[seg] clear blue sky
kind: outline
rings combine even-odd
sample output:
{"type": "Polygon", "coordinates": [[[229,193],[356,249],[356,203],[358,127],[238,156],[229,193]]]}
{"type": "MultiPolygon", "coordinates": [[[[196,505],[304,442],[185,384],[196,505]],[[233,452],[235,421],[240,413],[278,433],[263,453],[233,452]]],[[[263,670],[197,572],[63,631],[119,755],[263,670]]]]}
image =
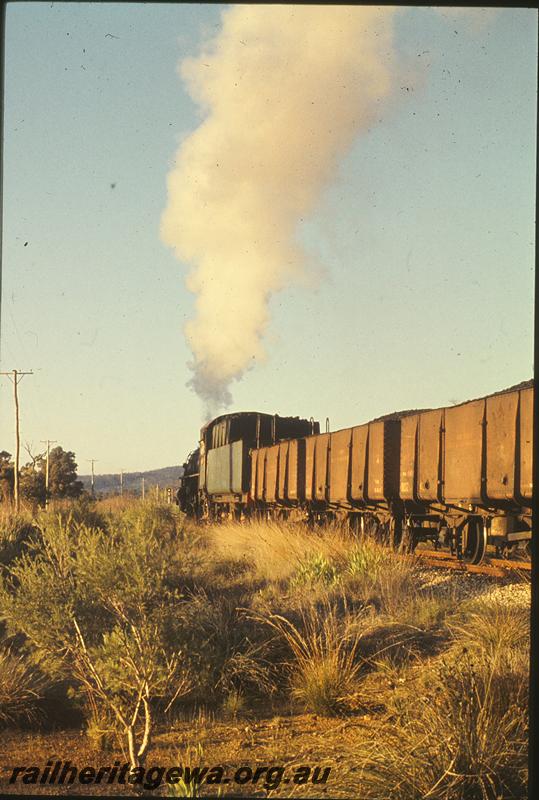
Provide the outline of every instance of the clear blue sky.
{"type": "MultiPolygon", "coordinates": [[[[503,8],[478,25],[465,14],[444,15],[428,8],[408,8],[395,17],[395,46],[402,63],[414,66],[403,79],[399,100],[379,123],[358,138],[297,235],[324,268],[316,285],[288,289],[273,296],[266,345],[269,358],[232,386],[234,409],[330,418],[332,429],[360,423],[393,410],[449,404],[482,395],[531,377],[533,368],[533,324],[537,11],[503,8]]],[[[4,192],[1,368],[35,371],[20,383],[22,441],[39,450],[39,440],[49,438],[75,451],[82,474],[90,470],[86,459],[97,458],[96,471],[141,470],[180,463],[197,441],[203,410],[199,398],[187,387],[191,354],[183,336],[183,324],[194,315],[194,296],[184,287],[185,270],[159,238],[160,217],[166,204],[166,177],[179,144],[202,120],[176,69],[181,59],[199,53],[203,42],[220,31],[222,5],[16,3],[7,5],[4,125],[4,192]]],[[[5,377],[0,383],[0,449],[14,450],[12,387],[5,377]]]]}

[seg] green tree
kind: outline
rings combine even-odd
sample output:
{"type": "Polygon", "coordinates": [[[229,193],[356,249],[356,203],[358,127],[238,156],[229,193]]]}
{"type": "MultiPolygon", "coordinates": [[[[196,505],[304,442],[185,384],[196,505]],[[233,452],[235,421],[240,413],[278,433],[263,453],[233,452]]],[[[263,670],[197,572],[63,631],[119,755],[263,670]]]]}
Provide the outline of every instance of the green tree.
{"type": "Polygon", "coordinates": [[[19,488],[21,496],[30,501],[36,503],[43,505],[45,501],[46,494],[45,489],[45,474],[38,463],[35,468],[34,464],[27,464],[21,468],[19,476],[19,488]]]}
{"type": "MultiPolygon", "coordinates": [[[[49,490],[48,494],[50,498],[77,498],[83,493],[83,483],[77,479],[77,465],[74,452],[64,450],[60,445],[50,450],[49,459],[49,490]]],[[[27,448],[32,460],[20,469],[20,490],[21,496],[32,502],[44,505],[46,498],[46,454],[32,455],[31,451],[27,448]]]]}
{"type": "Polygon", "coordinates": [[[0,501],[10,501],[13,495],[14,475],[14,466],[9,452],[4,450],[0,452],[0,501]]]}
{"type": "Polygon", "coordinates": [[[114,519],[106,531],[75,523],[73,516],[43,515],[40,524],[40,542],[31,554],[23,555],[12,567],[10,576],[0,588],[0,615],[7,623],[9,635],[24,634],[28,646],[50,677],[68,679],[86,699],[93,714],[112,717],[125,737],[132,768],[142,766],[149,750],[153,723],[152,705],[158,698],[168,706],[190,689],[190,678],[176,637],[172,634],[175,611],[182,599],[176,588],[172,569],[178,546],[172,514],[168,531],[157,515],[144,508],[139,515],[114,519]]]}
{"type": "MultiPolygon", "coordinates": [[[[81,481],[77,480],[77,465],[74,452],[70,451],[65,451],[61,446],[57,446],[50,451],[49,460],[49,496],[55,498],[75,498],[80,496],[83,490],[83,485],[81,481]]],[[[45,467],[45,459],[41,460],[40,468],[44,473],[45,467]]]]}

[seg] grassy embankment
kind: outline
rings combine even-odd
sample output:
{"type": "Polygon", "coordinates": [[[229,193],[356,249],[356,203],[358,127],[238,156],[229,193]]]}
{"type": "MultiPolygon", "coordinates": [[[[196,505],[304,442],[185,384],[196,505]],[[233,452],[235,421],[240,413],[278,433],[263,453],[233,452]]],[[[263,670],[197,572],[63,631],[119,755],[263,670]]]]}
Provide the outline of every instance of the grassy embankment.
{"type": "MultiPolygon", "coordinates": [[[[89,505],[55,506],[45,513],[0,514],[0,559],[3,585],[0,603],[0,723],[4,728],[0,768],[29,760],[44,764],[55,747],[55,757],[73,758],[73,752],[90,763],[126,757],[125,736],[111,710],[110,696],[128,705],[130,689],[121,685],[126,644],[115,642],[124,629],[145,636],[145,613],[151,616],[161,647],[141,651],[143,660],[155,658],[158,671],[174,651],[177,662],[168,678],[157,682],[151,701],[154,731],[147,764],[278,764],[288,767],[309,763],[332,766],[332,774],[324,790],[329,797],[403,798],[508,798],[525,796],[527,744],[528,607],[505,599],[481,598],[485,580],[472,581],[464,599],[452,575],[437,582],[411,558],[399,558],[369,540],[359,543],[337,526],[311,531],[298,524],[258,523],[195,527],[170,506],[115,498],[89,505]],[[58,586],[73,586],[76,608],[70,607],[69,592],[52,599],[47,593],[53,632],[58,609],[81,620],[96,664],[110,684],[102,697],[83,689],[84,668],[71,674],[39,625],[38,587],[58,574],[58,586]],[[166,610],[148,587],[153,580],[166,594],[166,610]],[[121,595],[115,606],[107,606],[106,590],[112,595],[116,586],[121,595]],[[116,606],[125,617],[113,617],[116,606]]],[[[279,795],[319,795],[322,787],[281,785],[273,793],[279,795]]],[[[68,650],[70,626],[59,629],[68,650]]]]}

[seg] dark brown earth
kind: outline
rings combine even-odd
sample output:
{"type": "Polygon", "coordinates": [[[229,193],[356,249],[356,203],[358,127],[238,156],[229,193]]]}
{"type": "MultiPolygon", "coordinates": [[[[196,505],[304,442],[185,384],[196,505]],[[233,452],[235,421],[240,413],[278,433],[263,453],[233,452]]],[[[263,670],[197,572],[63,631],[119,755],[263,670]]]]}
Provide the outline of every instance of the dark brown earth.
{"type": "MultiPolygon", "coordinates": [[[[310,713],[255,721],[244,719],[228,722],[200,719],[176,724],[172,730],[157,736],[146,766],[169,766],[183,764],[211,766],[223,765],[231,776],[239,766],[285,766],[285,777],[294,773],[294,769],[302,765],[332,767],[327,784],[314,787],[310,783],[304,786],[282,785],[281,791],[273,793],[279,796],[327,796],[336,798],[355,797],[358,792],[353,753],[358,743],[371,736],[377,725],[374,715],[365,714],[345,718],[324,718],[310,713]]],[[[0,790],[1,794],[110,795],[133,795],[133,789],[118,784],[85,786],[75,783],[70,786],[23,785],[19,780],[13,787],[8,784],[13,767],[32,764],[43,768],[48,760],[70,761],[80,769],[87,767],[113,766],[115,760],[124,763],[125,755],[119,747],[105,752],[96,749],[81,730],[50,733],[4,732],[0,748],[0,790]]],[[[227,793],[267,796],[267,791],[260,785],[236,786],[232,783],[227,793]]],[[[167,794],[165,786],[152,794],[167,794]]],[[[210,787],[203,787],[202,793],[207,794],[210,787]]]]}

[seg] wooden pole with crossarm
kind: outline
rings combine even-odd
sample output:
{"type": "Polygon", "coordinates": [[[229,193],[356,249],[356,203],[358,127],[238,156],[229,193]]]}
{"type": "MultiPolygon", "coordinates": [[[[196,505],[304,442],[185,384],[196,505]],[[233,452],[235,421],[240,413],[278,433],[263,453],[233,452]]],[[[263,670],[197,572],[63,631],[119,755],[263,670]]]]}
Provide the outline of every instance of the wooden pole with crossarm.
{"type": "Polygon", "coordinates": [[[45,486],[45,507],[48,508],[49,498],[49,463],[50,449],[50,445],[56,443],[56,440],[48,440],[41,440],[41,444],[42,443],[47,445],[46,456],[46,463],[45,486]]]}

